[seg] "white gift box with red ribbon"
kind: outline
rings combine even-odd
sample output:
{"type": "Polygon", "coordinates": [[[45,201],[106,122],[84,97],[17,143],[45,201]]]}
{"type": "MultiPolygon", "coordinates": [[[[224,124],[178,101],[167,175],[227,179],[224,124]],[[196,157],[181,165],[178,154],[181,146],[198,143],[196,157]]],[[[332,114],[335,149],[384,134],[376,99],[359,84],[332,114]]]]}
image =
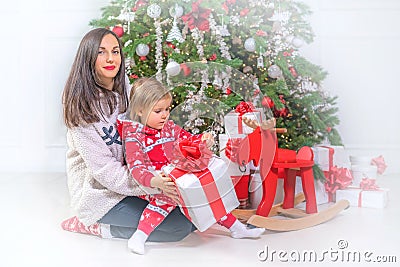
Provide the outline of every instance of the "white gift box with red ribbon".
{"type": "Polygon", "coordinates": [[[314,155],[314,162],[319,165],[322,171],[329,171],[334,166],[350,168],[350,162],[348,154],[343,146],[321,145],[317,145],[312,148],[314,155]]]}
{"type": "Polygon", "coordinates": [[[197,172],[189,172],[176,168],[172,165],[164,166],[163,171],[174,180],[181,198],[181,203],[180,207],[182,211],[201,233],[203,232],[231,211],[239,206],[239,202],[236,195],[232,181],[227,172],[227,165],[220,157],[213,156],[209,162],[208,167],[204,170],[197,172]]]}
{"type": "Polygon", "coordinates": [[[336,190],[336,201],[343,199],[348,200],[351,206],[359,207],[380,208],[385,208],[388,203],[388,189],[384,188],[380,188],[377,190],[363,190],[359,188],[353,186],[349,186],[348,188],[341,190],[336,190]]]}
{"type": "Polygon", "coordinates": [[[254,129],[244,124],[242,118],[244,117],[257,121],[259,124],[264,118],[265,120],[265,115],[260,108],[256,108],[255,110],[251,112],[247,112],[243,114],[233,111],[230,112],[224,116],[224,122],[225,132],[230,135],[241,134],[248,134],[253,133],[254,129]]]}

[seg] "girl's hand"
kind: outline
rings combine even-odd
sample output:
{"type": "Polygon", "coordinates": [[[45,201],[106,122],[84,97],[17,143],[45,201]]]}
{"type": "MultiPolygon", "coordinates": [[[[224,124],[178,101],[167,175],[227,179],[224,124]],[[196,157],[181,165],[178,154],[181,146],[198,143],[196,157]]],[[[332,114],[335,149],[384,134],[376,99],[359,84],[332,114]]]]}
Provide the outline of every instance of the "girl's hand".
{"type": "Polygon", "coordinates": [[[172,199],[178,204],[180,204],[180,199],[175,184],[172,180],[172,179],[166,176],[164,172],[159,172],[159,175],[155,176],[152,178],[150,183],[151,187],[155,187],[160,189],[163,193],[164,194],[172,199]]]}
{"type": "Polygon", "coordinates": [[[204,133],[202,136],[201,140],[204,141],[206,141],[206,145],[208,149],[209,148],[213,146],[214,144],[214,138],[211,133],[204,133]]]}

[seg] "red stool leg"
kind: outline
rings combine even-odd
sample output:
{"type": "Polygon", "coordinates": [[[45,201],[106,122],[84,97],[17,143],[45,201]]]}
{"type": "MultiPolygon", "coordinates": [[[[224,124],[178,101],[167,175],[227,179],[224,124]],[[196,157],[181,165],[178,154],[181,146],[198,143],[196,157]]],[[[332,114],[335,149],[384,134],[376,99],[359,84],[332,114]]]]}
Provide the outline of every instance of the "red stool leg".
{"type": "Polygon", "coordinates": [[[278,169],[273,167],[271,167],[271,168],[267,175],[262,184],[263,188],[263,195],[259,205],[257,209],[256,214],[261,216],[268,217],[269,214],[273,204],[276,193],[277,184],[278,176],[278,169]]]}
{"type": "Polygon", "coordinates": [[[310,214],[311,213],[317,213],[317,207],[315,194],[314,179],[312,167],[304,167],[300,169],[300,175],[301,175],[303,191],[305,196],[306,204],[306,213],[310,214]]]}
{"type": "Polygon", "coordinates": [[[296,180],[296,170],[290,169],[285,169],[284,186],[284,198],[282,206],[283,210],[284,209],[294,208],[295,188],[296,180]]]}

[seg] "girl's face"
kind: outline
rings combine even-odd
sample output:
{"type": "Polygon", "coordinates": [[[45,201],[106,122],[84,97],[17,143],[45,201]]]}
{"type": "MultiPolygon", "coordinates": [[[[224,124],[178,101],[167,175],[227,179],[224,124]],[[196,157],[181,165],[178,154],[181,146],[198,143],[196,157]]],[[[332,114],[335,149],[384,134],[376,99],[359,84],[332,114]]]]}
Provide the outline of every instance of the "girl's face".
{"type": "Polygon", "coordinates": [[[113,82],[114,77],[116,76],[120,68],[121,62],[121,52],[119,46],[118,40],[111,34],[106,34],[103,38],[99,47],[98,54],[95,65],[95,70],[100,79],[103,84],[107,89],[112,90],[113,82]]]}
{"type": "Polygon", "coordinates": [[[168,119],[170,114],[170,107],[172,100],[170,96],[167,96],[160,100],[159,100],[149,112],[145,118],[142,119],[147,119],[146,123],[144,124],[149,127],[154,129],[161,130],[168,119]]]}

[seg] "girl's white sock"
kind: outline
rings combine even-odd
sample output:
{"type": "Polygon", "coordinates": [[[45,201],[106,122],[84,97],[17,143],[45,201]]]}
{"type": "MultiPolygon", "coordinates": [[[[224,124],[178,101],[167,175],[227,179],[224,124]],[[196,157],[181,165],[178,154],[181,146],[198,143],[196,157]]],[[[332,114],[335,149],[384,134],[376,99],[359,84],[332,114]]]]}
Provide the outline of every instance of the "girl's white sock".
{"type": "Polygon", "coordinates": [[[111,234],[110,225],[108,224],[104,224],[100,223],[100,227],[101,237],[103,238],[110,239],[114,237],[111,234]]]}
{"type": "Polygon", "coordinates": [[[263,228],[247,228],[246,225],[245,225],[238,220],[237,219],[229,229],[231,233],[231,236],[234,238],[240,239],[241,238],[257,238],[261,236],[264,233],[265,229],[263,228]]]}
{"type": "Polygon", "coordinates": [[[145,253],[145,243],[148,237],[148,235],[144,233],[144,232],[140,230],[136,230],[134,234],[132,236],[128,241],[128,248],[133,252],[142,255],[145,253]]]}

